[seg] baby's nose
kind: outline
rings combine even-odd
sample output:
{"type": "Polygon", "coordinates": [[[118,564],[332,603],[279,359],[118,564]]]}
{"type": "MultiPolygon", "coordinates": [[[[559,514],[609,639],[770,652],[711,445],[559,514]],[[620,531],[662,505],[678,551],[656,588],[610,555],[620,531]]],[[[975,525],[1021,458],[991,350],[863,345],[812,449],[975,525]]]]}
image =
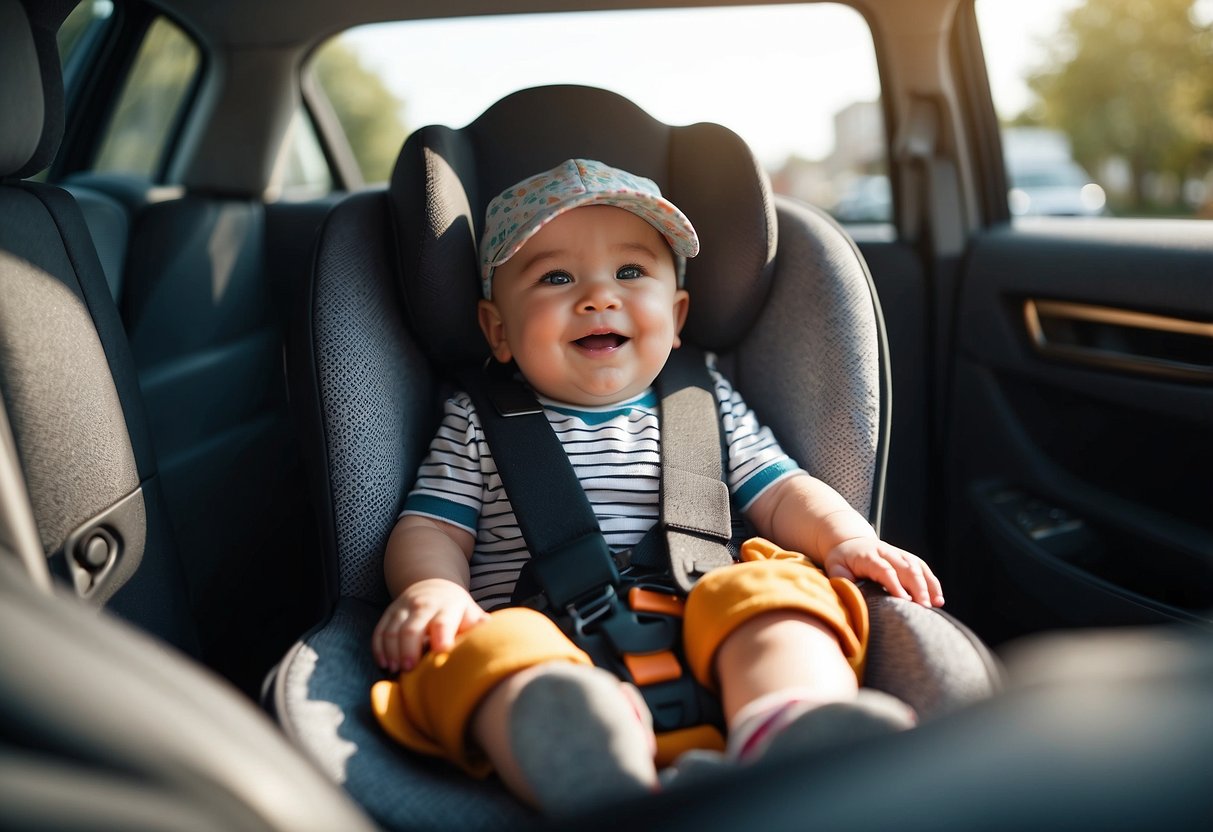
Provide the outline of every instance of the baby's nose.
{"type": "Polygon", "coordinates": [[[601,311],[618,307],[619,303],[618,295],[614,290],[613,280],[609,283],[596,281],[587,286],[581,304],[582,311],[589,312],[601,311]]]}

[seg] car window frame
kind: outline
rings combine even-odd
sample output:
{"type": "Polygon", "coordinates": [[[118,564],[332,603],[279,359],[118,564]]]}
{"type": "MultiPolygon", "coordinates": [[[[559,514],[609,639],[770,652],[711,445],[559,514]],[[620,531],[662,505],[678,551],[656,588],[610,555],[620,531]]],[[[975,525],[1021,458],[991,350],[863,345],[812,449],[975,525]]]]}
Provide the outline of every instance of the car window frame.
{"type": "MultiPolygon", "coordinates": [[[[838,220],[854,237],[883,242],[899,239],[901,198],[893,138],[895,130],[893,96],[886,68],[881,34],[865,4],[851,0],[800,0],[801,6],[830,5],[843,7],[858,17],[870,40],[870,55],[877,82],[876,99],[864,99],[855,103],[876,103],[881,119],[880,141],[883,153],[883,173],[877,174],[888,180],[890,196],[889,215],[881,220],[853,222],[838,220]]],[[[300,61],[300,83],[304,104],[312,118],[333,173],[334,181],[353,191],[367,186],[340,122],[327,98],[326,92],[310,70],[316,52],[332,39],[340,36],[343,32],[333,32],[329,37],[316,43],[300,61]]],[[[594,11],[629,11],[611,7],[603,9],[583,9],[553,10],[553,14],[568,17],[594,11]]],[[[452,13],[437,13],[431,18],[417,19],[409,22],[420,23],[435,19],[457,20],[459,16],[452,13]]],[[[718,4],[707,3],[700,6],[687,7],[707,11],[718,8],[718,4]]],[[[424,120],[411,126],[405,138],[415,129],[429,122],[424,120]]],[[[830,211],[826,205],[811,201],[814,206],[830,211]]],[[[828,154],[815,161],[827,162],[828,154]]],[[[785,5],[775,0],[770,5],[785,5]]],[[[783,195],[797,200],[795,195],[783,195]]]]}
{"type": "Polygon", "coordinates": [[[147,4],[114,0],[114,9],[107,24],[77,63],[73,54],[73,73],[64,77],[65,129],[59,150],[48,170],[48,181],[59,182],[76,173],[92,171],[141,49],[154,23],[162,18],[181,32],[197,50],[198,60],[193,76],[182,95],[159,149],[159,156],[147,178],[156,184],[167,184],[173,160],[181,146],[189,117],[197,105],[201,89],[212,64],[212,58],[204,42],[186,23],[147,4]]]}

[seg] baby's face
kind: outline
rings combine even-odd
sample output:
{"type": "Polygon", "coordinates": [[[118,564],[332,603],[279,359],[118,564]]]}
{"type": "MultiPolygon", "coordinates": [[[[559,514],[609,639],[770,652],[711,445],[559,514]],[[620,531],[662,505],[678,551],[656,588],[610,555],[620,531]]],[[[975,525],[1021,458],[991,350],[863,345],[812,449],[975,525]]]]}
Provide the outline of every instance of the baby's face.
{"type": "Polygon", "coordinates": [[[551,221],[493,274],[492,301],[480,301],[479,321],[496,359],[503,362],[514,359],[529,383],[539,394],[567,403],[588,406],[612,404],[639,394],[652,383],[679,342],[679,333],[686,316],[689,295],[677,287],[674,257],[663,236],[644,220],[624,209],[598,205],[573,209],[551,221]]]}

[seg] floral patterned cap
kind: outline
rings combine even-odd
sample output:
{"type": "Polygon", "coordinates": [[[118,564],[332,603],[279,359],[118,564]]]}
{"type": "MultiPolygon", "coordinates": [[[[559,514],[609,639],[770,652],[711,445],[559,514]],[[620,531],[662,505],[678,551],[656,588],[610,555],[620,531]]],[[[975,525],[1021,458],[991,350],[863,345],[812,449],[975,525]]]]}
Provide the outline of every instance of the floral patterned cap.
{"type": "Polygon", "coordinates": [[[492,275],[496,267],[508,261],[534,234],[558,216],[577,207],[594,204],[610,205],[628,210],[645,220],[664,236],[676,256],[680,286],[686,258],[693,257],[700,251],[698,237],[688,218],[675,206],[663,197],[655,182],[596,161],[572,158],[551,170],[527,178],[497,195],[487,207],[485,228],[480,247],[483,297],[491,298],[492,275]]]}

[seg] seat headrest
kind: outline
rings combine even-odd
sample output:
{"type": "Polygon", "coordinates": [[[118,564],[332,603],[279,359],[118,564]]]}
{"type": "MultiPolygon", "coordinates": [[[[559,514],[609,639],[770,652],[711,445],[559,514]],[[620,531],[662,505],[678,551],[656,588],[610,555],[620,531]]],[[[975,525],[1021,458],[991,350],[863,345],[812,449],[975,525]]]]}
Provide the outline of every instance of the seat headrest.
{"type": "Polygon", "coordinates": [[[34,4],[34,10],[41,12],[33,19],[19,0],[0,0],[0,178],[20,178],[39,171],[49,164],[57,151],[63,130],[63,90],[56,35],[62,16],[59,3],[48,4],[49,8],[34,4]]]}
{"type": "Polygon", "coordinates": [[[673,126],[661,123],[623,97],[601,89],[564,85],[529,89],[507,96],[461,130],[432,125],[414,132],[403,147],[388,190],[399,248],[401,286],[406,312],[414,333],[432,359],[447,366],[481,362],[489,353],[476,321],[476,303],[480,296],[477,251],[486,205],[494,194],[529,175],[549,169],[569,158],[595,159],[657,181],[663,193],[691,219],[702,242],[701,254],[688,263],[686,284],[692,296],[685,337],[703,348],[724,351],[737,342],[757,317],[771,285],[777,226],[768,180],[748,147],[736,134],[715,123],[673,126]]]}

